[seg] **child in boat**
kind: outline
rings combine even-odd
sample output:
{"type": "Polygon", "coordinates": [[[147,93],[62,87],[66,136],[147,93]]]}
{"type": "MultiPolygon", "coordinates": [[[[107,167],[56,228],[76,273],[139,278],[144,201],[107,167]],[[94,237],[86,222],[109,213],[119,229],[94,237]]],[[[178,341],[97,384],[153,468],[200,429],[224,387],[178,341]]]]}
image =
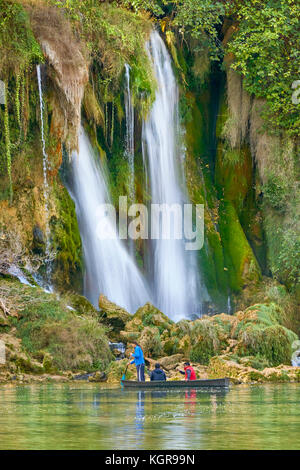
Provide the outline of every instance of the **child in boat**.
{"type": "Polygon", "coordinates": [[[196,380],[196,374],[193,368],[190,364],[189,362],[185,362],[184,365],[184,371],[178,370],[181,374],[185,375],[185,380],[196,380]]]}
{"type": "Polygon", "coordinates": [[[149,373],[151,382],[152,381],[167,381],[165,372],[161,369],[161,367],[159,363],[156,363],[155,365],[155,369],[149,373]]]}
{"type": "Polygon", "coordinates": [[[142,349],[138,344],[136,341],[132,341],[132,343],[134,347],[134,353],[131,353],[131,355],[134,359],[130,362],[127,364],[133,364],[133,362],[136,366],[137,374],[137,380],[143,382],[145,381],[144,371],[145,369],[145,364],[144,357],[142,349]]]}

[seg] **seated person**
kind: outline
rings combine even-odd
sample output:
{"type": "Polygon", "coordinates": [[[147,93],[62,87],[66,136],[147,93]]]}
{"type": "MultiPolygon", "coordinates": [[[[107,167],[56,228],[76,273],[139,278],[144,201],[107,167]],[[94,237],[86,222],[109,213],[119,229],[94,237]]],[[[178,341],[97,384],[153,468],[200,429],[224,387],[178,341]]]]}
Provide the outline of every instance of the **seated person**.
{"type": "Polygon", "coordinates": [[[189,381],[192,380],[196,380],[196,374],[193,368],[190,364],[189,362],[185,362],[184,365],[184,371],[178,370],[181,374],[185,375],[185,380],[189,381]]]}
{"type": "Polygon", "coordinates": [[[156,363],[155,365],[155,369],[151,372],[150,376],[150,380],[153,381],[166,381],[166,376],[165,372],[161,369],[161,367],[159,363],[156,363]]]}

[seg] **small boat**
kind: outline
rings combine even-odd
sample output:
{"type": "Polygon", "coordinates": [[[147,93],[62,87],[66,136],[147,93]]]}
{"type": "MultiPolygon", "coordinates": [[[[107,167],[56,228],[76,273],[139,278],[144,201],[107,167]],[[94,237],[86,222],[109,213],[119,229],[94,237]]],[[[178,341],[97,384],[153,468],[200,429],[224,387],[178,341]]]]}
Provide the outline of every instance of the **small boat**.
{"type": "Polygon", "coordinates": [[[230,384],[230,378],[221,378],[219,379],[205,379],[189,381],[182,380],[178,381],[151,381],[143,382],[126,380],[122,380],[121,383],[124,388],[143,389],[149,389],[158,388],[162,389],[185,388],[229,388],[230,384]]]}

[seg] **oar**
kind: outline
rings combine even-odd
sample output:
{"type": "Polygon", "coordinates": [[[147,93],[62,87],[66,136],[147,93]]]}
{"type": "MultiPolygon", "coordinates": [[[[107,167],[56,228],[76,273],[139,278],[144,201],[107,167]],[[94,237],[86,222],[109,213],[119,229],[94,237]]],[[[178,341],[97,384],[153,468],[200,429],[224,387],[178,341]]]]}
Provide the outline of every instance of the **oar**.
{"type": "Polygon", "coordinates": [[[121,379],[121,382],[125,380],[126,380],[126,373],[128,368],[128,364],[127,364],[124,372],[121,379]]]}

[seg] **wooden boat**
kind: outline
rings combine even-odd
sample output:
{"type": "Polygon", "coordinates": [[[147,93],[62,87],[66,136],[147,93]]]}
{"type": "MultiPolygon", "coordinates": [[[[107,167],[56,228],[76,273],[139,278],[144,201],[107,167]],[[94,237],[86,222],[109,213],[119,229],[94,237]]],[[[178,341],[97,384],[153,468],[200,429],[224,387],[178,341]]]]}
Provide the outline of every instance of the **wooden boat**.
{"type": "Polygon", "coordinates": [[[154,381],[140,382],[136,381],[122,380],[121,383],[124,388],[141,389],[149,389],[158,388],[163,389],[186,388],[229,388],[230,384],[230,378],[221,378],[219,379],[205,379],[189,381],[154,381]]]}

